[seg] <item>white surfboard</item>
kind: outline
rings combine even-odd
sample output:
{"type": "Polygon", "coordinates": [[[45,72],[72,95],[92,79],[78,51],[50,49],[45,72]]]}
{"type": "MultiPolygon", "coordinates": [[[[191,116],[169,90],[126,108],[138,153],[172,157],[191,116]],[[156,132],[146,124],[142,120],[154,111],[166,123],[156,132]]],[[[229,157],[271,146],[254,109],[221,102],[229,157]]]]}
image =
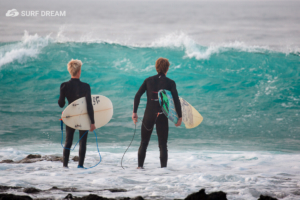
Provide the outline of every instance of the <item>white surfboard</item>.
{"type": "Polygon", "coordinates": [[[203,120],[203,118],[199,112],[191,105],[185,100],[183,98],[179,97],[180,103],[181,103],[182,115],[182,121],[185,125],[186,128],[189,129],[197,127],[203,120]]]}
{"type": "MultiPolygon", "coordinates": [[[[88,115],[87,110],[86,98],[82,96],[82,98],[76,100],[67,106],[65,110],[63,111],[62,116],[61,118],[66,125],[72,128],[80,130],[89,130],[91,124],[90,119],[88,115]]],[[[105,125],[111,120],[113,113],[113,107],[112,103],[109,98],[106,97],[101,95],[92,95],[91,98],[94,111],[94,116],[95,124],[96,128],[99,128],[105,125]]]]}
{"type": "MultiPolygon", "coordinates": [[[[189,129],[197,127],[203,120],[203,118],[199,112],[191,105],[185,100],[183,98],[179,97],[182,113],[182,121],[185,125],[186,128],[189,129]]],[[[163,112],[168,118],[170,120],[176,124],[178,120],[178,116],[175,107],[173,99],[173,97],[170,91],[163,89],[158,91],[159,102],[161,106],[163,112]]]]}

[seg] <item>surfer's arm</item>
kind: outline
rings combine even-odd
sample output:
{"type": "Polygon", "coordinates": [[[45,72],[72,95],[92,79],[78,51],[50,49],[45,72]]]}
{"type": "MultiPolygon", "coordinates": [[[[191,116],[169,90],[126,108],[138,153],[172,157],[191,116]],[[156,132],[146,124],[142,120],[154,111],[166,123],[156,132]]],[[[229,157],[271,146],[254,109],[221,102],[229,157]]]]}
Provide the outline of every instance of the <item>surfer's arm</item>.
{"type": "Polygon", "coordinates": [[[143,82],[143,83],[136,94],[134,100],[134,104],[133,113],[137,113],[137,111],[140,101],[141,96],[145,93],[146,89],[146,81],[143,82]]]}
{"type": "Polygon", "coordinates": [[[181,117],[179,118],[178,119],[178,120],[176,124],[174,125],[177,127],[181,125],[182,121],[182,117],[181,117]]]}
{"type": "Polygon", "coordinates": [[[64,83],[62,83],[60,87],[60,94],[59,98],[58,103],[61,108],[64,107],[65,103],[65,87],[66,87],[64,83]]]}
{"type": "Polygon", "coordinates": [[[175,106],[175,108],[179,118],[183,117],[182,116],[182,113],[181,106],[178,94],[176,87],[176,83],[174,81],[173,84],[171,88],[171,91],[173,98],[175,106]]]}
{"type": "Polygon", "coordinates": [[[96,123],[94,121],[94,112],[92,104],[91,95],[91,90],[89,85],[88,85],[86,94],[87,110],[89,116],[91,121],[91,125],[92,124],[96,123]]]}

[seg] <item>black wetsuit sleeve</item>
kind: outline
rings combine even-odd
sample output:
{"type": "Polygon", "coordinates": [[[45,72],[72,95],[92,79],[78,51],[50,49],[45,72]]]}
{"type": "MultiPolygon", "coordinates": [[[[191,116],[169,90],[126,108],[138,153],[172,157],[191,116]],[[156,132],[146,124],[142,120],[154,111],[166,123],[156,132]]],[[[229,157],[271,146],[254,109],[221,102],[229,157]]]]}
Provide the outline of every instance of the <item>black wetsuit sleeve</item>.
{"type": "Polygon", "coordinates": [[[139,105],[141,96],[144,94],[147,88],[146,87],[146,80],[145,80],[139,89],[135,96],[134,100],[134,104],[133,113],[136,113],[139,105]]]}
{"type": "Polygon", "coordinates": [[[175,106],[175,108],[177,112],[179,118],[181,118],[182,117],[182,113],[181,106],[178,94],[176,87],[176,85],[174,81],[171,88],[171,91],[173,98],[175,106]]]}
{"type": "Polygon", "coordinates": [[[60,87],[60,94],[59,98],[58,103],[61,108],[64,107],[65,103],[65,101],[66,93],[65,95],[66,87],[65,83],[62,83],[60,87]]]}
{"type": "Polygon", "coordinates": [[[94,124],[95,123],[94,118],[94,112],[92,104],[91,95],[91,90],[89,84],[87,87],[86,97],[85,95],[86,99],[87,105],[87,111],[91,121],[91,124],[94,124]]]}

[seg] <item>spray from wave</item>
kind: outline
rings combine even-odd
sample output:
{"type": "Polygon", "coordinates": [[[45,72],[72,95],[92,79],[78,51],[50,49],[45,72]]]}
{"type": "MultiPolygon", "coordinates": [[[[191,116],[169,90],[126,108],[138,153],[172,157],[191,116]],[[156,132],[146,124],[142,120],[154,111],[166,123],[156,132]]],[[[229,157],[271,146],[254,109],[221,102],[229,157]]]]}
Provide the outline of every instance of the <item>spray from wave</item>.
{"type": "Polygon", "coordinates": [[[44,38],[41,37],[36,34],[32,35],[28,35],[30,34],[25,30],[24,35],[21,41],[19,42],[5,45],[0,48],[0,67],[6,64],[16,61],[22,64],[26,62],[28,58],[36,58],[40,52],[44,47],[48,45],[50,37],[50,35],[44,38]]]}
{"type": "MultiPolygon", "coordinates": [[[[93,37],[93,33],[88,33],[77,39],[66,36],[65,31],[66,27],[62,25],[55,37],[51,37],[51,33],[45,37],[42,37],[37,34],[31,35],[25,30],[21,41],[7,44],[0,47],[0,67],[6,64],[11,63],[16,61],[22,64],[31,58],[37,58],[44,47],[51,43],[81,43],[88,44],[92,43],[116,45],[132,48],[150,48],[154,49],[161,48],[177,49],[185,52],[183,58],[202,60],[208,60],[213,55],[229,51],[246,52],[266,53],[274,51],[267,46],[252,46],[240,41],[235,41],[226,43],[216,44],[212,43],[208,46],[203,46],[199,44],[189,36],[182,32],[175,32],[159,38],[156,40],[148,44],[147,43],[143,44],[129,43],[125,41],[98,39],[100,38],[93,37]]],[[[300,47],[287,48],[279,50],[282,53],[300,56],[300,47]]]]}
{"type": "Polygon", "coordinates": [[[270,49],[266,46],[261,47],[259,46],[249,46],[243,42],[236,41],[227,43],[217,44],[213,44],[213,42],[210,46],[206,47],[200,45],[190,37],[182,32],[178,32],[180,33],[173,33],[159,39],[151,43],[150,47],[162,47],[181,48],[185,51],[186,57],[191,58],[196,58],[197,60],[208,59],[209,59],[211,55],[226,51],[231,50],[233,49],[238,51],[253,52],[263,52],[270,49]]]}

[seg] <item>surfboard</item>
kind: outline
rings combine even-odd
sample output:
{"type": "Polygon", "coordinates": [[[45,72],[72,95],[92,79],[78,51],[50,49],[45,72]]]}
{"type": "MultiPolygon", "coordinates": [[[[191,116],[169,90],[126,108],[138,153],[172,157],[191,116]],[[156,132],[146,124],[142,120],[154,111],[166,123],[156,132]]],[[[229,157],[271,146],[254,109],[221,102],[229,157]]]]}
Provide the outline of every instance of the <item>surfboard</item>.
{"type": "MultiPolygon", "coordinates": [[[[199,112],[191,105],[185,100],[183,98],[179,97],[180,102],[182,111],[182,121],[185,125],[186,128],[189,129],[197,127],[203,120],[203,118],[199,112]]],[[[170,91],[162,89],[158,92],[159,102],[161,106],[163,112],[168,118],[170,120],[176,124],[178,121],[178,116],[175,107],[173,99],[173,97],[170,91]]]]}
{"type": "MultiPolygon", "coordinates": [[[[61,118],[66,125],[72,128],[80,130],[89,130],[91,124],[90,119],[88,115],[87,110],[86,98],[82,96],[82,98],[76,100],[67,106],[63,112],[61,118]]],[[[91,95],[92,103],[94,111],[94,116],[95,124],[96,128],[99,128],[107,124],[111,119],[113,115],[113,107],[112,103],[110,99],[104,96],[100,95],[91,95]]]]}

